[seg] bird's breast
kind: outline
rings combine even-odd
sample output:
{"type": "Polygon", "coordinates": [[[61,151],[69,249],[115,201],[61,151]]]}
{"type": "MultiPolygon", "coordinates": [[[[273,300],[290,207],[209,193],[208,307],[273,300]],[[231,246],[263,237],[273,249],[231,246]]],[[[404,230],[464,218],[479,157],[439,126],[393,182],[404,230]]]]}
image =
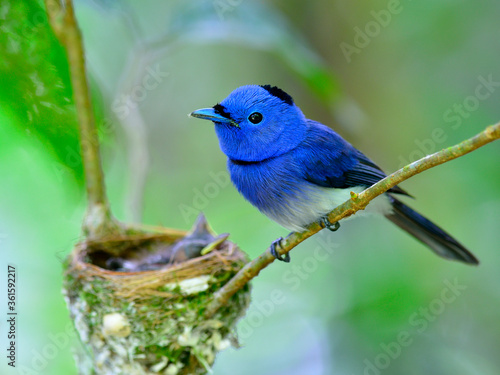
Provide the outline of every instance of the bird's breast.
{"type": "MultiPolygon", "coordinates": [[[[327,188],[309,182],[302,177],[299,166],[285,160],[272,160],[256,163],[235,163],[229,160],[228,166],[232,182],[243,196],[263,213],[282,226],[293,231],[301,231],[309,224],[318,220],[339,205],[349,199],[351,191],[359,194],[365,187],[354,187],[347,189],[327,188]]],[[[387,198],[385,196],[374,201],[369,210],[383,213],[389,209],[387,198]]]]}
{"type": "Polygon", "coordinates": [[[259,209],[263,211],[280,203],[289,198],[297,188],[299,181],[293,170],[293,166],[291,166],[285,161],[272,159],[254,163],[240,163],[229,160],[228,166],[232,182],[243,196],[259,209]]]}
{"type": "Polygon", "coordinates": [[[293,161],[275,159],[257,163],[236,163],[229,160],[229,169],[232,181],[242,195],[251,203],[266,215],[284,227],[290,230],[301,230],[308,224],[314,221],[333,208],[330,197],[325,199],[331,189],[325,189],[314,185],[302,178],[300,171],[293,161]]]}

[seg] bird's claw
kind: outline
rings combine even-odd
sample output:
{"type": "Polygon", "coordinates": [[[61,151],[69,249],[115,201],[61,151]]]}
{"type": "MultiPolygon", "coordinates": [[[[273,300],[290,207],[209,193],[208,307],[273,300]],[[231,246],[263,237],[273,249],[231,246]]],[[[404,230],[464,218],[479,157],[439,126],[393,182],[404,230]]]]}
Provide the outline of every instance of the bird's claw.
{"type": "Polygon", "coordinates": [[[332,223],[331,224],[327,217],[322,217],[320,221],[320,225],[324,226],[323,227],[328,229],[333,232],[337,231],[340,227],[340,225],[338,222],[332,223]]]}
{"type": "Polygon", "coordinates": [[[288,263],[290,262],[290,257],[289,253],[284,254],[284,256],[278,253],[277,248],[281,248],[281,242],[283,239],[281,236],[280,238],[274,241],[271,245],[271,249],[270,253],[278,260],[288,263]]]}

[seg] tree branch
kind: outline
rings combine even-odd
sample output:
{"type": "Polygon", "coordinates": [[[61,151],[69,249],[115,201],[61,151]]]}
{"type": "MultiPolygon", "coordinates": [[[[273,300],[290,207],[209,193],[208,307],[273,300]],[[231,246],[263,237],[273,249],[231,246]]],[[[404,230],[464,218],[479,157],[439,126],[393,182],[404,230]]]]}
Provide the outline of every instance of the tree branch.
{"type": "Polygon", "coordinates": [[[81,150],[84,168],[88,205],[87,213],[83,223],[84,232],[88,237],[93,238],[121,232],[120,226],[114,219],[111,213],[105,190],[104,178],[99,151],[99,146],[97,133],[85,68],[85,57],[82,42],[82,37],[75,18],[72,1],[45,0],[48,17],[55,34],[66,50],[70,71],[71,81],[79,125],[81,150]]]}
{"type": "MultiPolygon", "coordinates": [[[[351,199],[336,207],[328,216],[329,221],[333,223],[352,215],[359,210],[363,210],[373,199],[405,180],[428,169],[462,156],[500,138],[500,123],[488,127],[483,131],[475,136],[456,145],[427,156],[402,168],[358,194],[351,192],[351,199]]],[[[218,309],[226,304],[233,294],[239,290],[271,263],[276,259],[270,252],[270,247],[264,253],[244,266],[233,278],[214,294],[211,304],[206,308],[205,317],[211,317],[218,309]]],[[[276,249],[281,254],[286,254],[296,246],[324,228],[317,223],[313,223],[303,232],[292,232],[285,239],[281,240],[281,249],[276,249]]]]}

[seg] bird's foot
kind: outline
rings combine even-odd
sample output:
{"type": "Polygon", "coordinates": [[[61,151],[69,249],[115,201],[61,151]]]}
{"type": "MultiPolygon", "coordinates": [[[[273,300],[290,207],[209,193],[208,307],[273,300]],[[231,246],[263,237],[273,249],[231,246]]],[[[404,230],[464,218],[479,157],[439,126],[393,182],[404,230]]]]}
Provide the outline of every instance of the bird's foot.
{"type": "Polygon", "coordinates": [[[284,254],[284,256],[278,253],[277,249],[281,248],[281,242],[283,239],[281,236],[280,238],[274,241],[271,245],[271,254],[277,259],[284,262],[289,263],[290,261],[290,257],[289,253],[284,254]]]}
{"type": "Polygon", "coordinates": [[[323,227],[328,229],[333,232],[337,231],[340,227],[340,225],[338,222],[332,223],[331,224],[327,217],[322,217],[320,220],[320,225],[323,227]]]}

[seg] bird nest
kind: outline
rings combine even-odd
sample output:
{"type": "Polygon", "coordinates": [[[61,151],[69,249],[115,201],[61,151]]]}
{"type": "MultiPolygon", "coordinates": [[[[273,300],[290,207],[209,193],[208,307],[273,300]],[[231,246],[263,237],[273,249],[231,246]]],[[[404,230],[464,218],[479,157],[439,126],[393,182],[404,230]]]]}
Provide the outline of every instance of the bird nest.
{"type": "Polygon", "coordinates": [[[229,302],[212,317],[206,319],[204,312],[214,293],[242,268],[247,261],[245,254],[233,243],[227,240],[227,235],[215,236],[202,217],[190,233],[166,230],[158,234],[137,234],[121,238],[113,238],[84,242],[77,245],[68,259],[64,285],[64,293],[73,319],[81,340],[90,348],[77,359],[82,374],[108,374],[125,373],[130,375],[141,374],[205,374],[213,364],[217,352],[237,342],[234,330],[236,323],[245,312],[250,300],[249,287],[244,288],[234,295],[229,302]]]}

